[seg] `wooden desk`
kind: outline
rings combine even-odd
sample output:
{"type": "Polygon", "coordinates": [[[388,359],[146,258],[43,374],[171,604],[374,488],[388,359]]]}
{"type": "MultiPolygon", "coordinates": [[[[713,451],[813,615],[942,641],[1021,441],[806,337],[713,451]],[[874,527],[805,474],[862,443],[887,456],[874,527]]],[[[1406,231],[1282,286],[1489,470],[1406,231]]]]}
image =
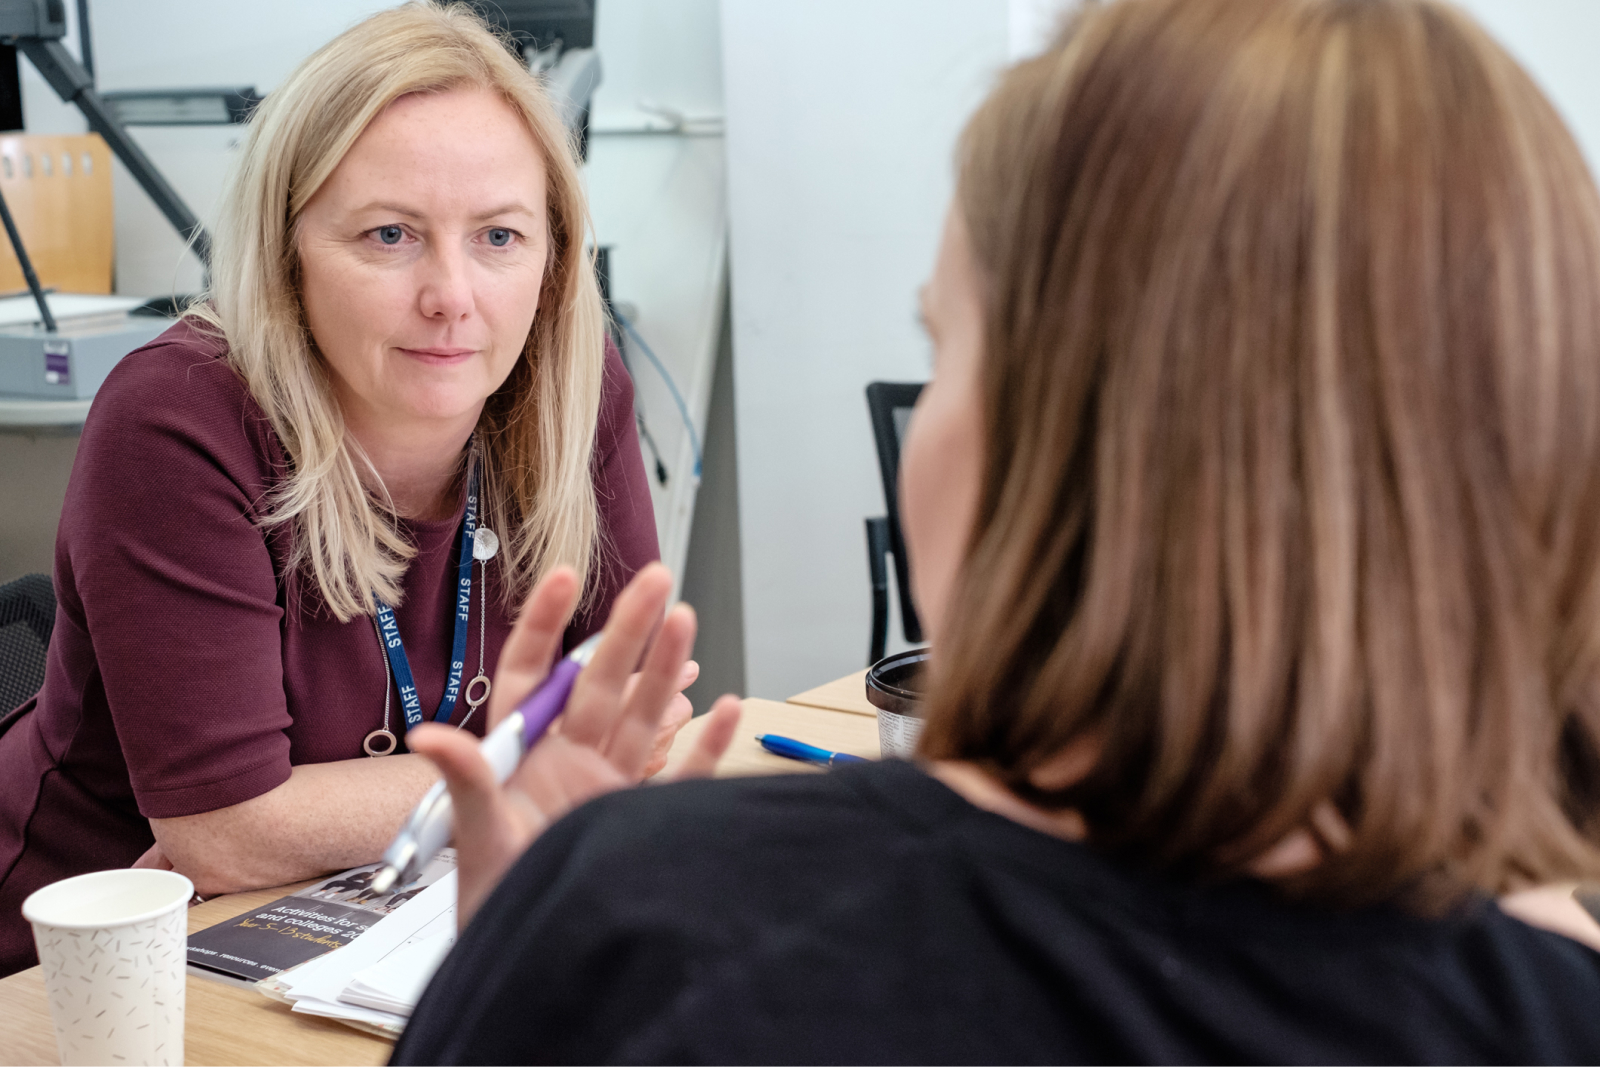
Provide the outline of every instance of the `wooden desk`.
{"type": "MultiPolygon", "coordinates": [[[[385,1064],[393,1050],[391,1043],[327,1019],[292,1012],[287,1005],[276,1003],[252,990],[190,975],[186,988],[185,1057],[189,1064],[385,1064]]],[[[59,1064],[59,1057],[40,968],[35,967],[0,980],[0,1065],[59,1064]]],[[[305,883],[216,898],[189,909],[188,932],[192,933],[311,884],[305,883]]]]}
{"type": "MultiPolygon", "coordinates": [[[[298,1013],[251,990],[191,975],[187,988],[185,1052],[189,1064],[379,1064],[388,1061],[393,1044],[327,1019],[298,1013]]],[[[875,720],[863,716],[755,699],[745,701],[743,720],[717,776],[813,772],[818,768],[770,755],[753,740],[761,732],[779,733],[835,750],[875,758],[879,750],[875,720]]],[[[57,1064],[59,1059],[40,968],[36,967],[0,980],[0,1065],[57,1064]]],[[[188,931],[192,933],[311,884],[305,883],[216,898],[190,909],[188,931]]],[[[667,768],[672,769],[707,722],[703,716],[682,729],[667,768]]]]}
{"type": "MultiPolygon", "coordinates": [[[[753,698],[743,701],[743,715],[734,739],[717,772],[718,777],[815,772],[821,768],[767,753],[754,739],[759,734],[774,733],[832,750],[875,759],[880,755],[876,719],[854,714],[753,698]]],[[[701,715],[682,729],[662,775],[672,774],[709,720],[701,715]]]]}
{"type": "Polygon", "coordinates": [[[866,698],[865,680],[867,672],[865,669],[788,698],[788,703],[875,717],[877,710],[866,698]]]}

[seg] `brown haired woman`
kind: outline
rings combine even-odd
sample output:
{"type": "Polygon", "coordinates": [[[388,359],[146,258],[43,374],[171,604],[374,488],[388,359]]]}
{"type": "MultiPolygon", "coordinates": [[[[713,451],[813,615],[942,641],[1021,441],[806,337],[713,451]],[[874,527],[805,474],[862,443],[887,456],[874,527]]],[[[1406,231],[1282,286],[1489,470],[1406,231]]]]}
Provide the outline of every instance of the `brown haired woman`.
{"type": "MultiPolygon", "coordinates": [[[[396,1055],[404,1062],[1596,1061],[1600,1053],[1600,955],[1580,942],[1511,918],[1494,900],[1514,890],[1600,874],[1600,202],[1576,146],[1527,76],[1465,16],[1434,0],[1129,0],[1088,10],[1051,51],[1008,72],[963,138],[957,199],[924,305],[938,360],[906,444],[901,487],[917,595],[936,652],[922,762],[858,766],[815,777],[728,781],[606,796],[552,827],[523,855],[471,832],[463,840],[466,908],[505,870],[421,1004],[396,1055]]],[[[465,740],[432,732],[417,745],[443,764],[461,800],[533,836],[577,772],[552,754],[522,776],[528,795],[485,792],[465,740]]]]}

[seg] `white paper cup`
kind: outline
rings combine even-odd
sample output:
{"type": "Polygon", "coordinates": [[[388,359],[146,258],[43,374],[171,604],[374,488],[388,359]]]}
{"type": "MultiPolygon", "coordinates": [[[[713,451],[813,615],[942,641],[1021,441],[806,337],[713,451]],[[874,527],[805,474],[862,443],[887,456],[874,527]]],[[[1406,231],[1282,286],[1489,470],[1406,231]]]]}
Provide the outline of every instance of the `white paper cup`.
{"type": "Polygon", "coordinates": [[[59,881],[33,892],[22,905],[23,916],[32,924],[63,1065],[110,1064],[183,1064],[187,905],[194,892],[190,880],[174,872],[148,869],[118,869],[91,873],[59,881]]]}
{"type": "Polygon", "coordinates": [[[925,647],[888,656],[869,667],[865,681],[865,697],[876,709],[881,755],[887,759],[910,759],[914,757],[923,727],[922,711],[923,683],[929,652],[925,647]]]}
{"type": "Polygon", "coordinates": [[[918,717],[894,713],[880,708],[876,711],[881,754],[883,758],[910,759],[914,757],[924,722],[918,717]]]}

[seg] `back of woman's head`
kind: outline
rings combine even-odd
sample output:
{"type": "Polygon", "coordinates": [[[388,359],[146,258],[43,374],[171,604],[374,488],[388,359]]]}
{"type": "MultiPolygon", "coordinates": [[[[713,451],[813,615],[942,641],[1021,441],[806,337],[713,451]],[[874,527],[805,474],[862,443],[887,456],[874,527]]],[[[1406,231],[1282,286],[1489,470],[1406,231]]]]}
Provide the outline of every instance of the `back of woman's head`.
{"type": "Polygon", "coordinates": [[[957,195],[986,288],[985,477],[965,567],[946,616],[924,753],[981,762],[1026,798],[1081,809],[1098,844],[1153,866],[1195,875],[1236,875],[1292,830],[1309,829],[1323,844],[1323,863],[1283,882],[1291,892],[1341,905],[1404,896],[1420,907],[1443,906],[1465,891],[1600,873],[1600,201],[1572,137],[1524,72],[1465,16],[1434,0],[1125,0],[1081,13],[1050,52],[1013,69],[967,128],[957,195]],[[1056,787],[1039,772],[1075,742],[1100,752],[1087,777],[1056,787]]]}

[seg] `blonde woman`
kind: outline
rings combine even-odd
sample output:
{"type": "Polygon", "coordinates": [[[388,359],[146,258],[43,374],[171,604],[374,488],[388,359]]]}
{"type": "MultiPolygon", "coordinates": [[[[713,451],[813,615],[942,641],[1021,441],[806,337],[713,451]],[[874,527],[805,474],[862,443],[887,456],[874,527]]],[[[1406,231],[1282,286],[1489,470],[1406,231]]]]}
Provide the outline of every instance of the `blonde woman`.
{"type": "Polygon", "coordinates": [[[472,747],[435,728],[415,741],[444,765],[460,810],[523,817],[521,836],[462,835],[463,908],[483,902],[411,1018],[395,1063],[1595,1062],[1600,1056],[1600,953],[1512,917],[1494,899],[1517,889],[1600,876],[1600,201],[1576,145],[1528,77],[1466,15],[1434,0],[1122,0],[1092,7],[1050,51],[1011,70],[966,129],[956,197],[923,303],[936,361],[907,436],[900,483],[918,607],[932,639],[933,666],[920,761],[852,765],[825,775],[714,782],[608,795],[553,826],[548,782],[572,777],[557,745],[534,750],[526,797],[486,790],[472,747]]]}
{"type": "MultiPolygon", "coordinates": [[[[312,55],[255,114],[219,228],[209,298],[154,343],[126,357],[101,389],[85,426],[60,527],[54,576],[59,605],[46,682],[33,707],[0,743],[0,974],[30,963],[33,945],[17,909],[30,890],[66,875],[138,862],[176,866],[205,894],[285,883],[375,859],[435,772],[405,747],[407,725],[427,719],[482,733],[491,674],[519,602],[536,579],[563,565],[582,578],[564,647],[598,629],[625,581],[658,554],[653,517],[633,424],[631,383],[605,340],[602,309],[585,243],[587,214],[575,160],[553,107],[509,50],[466,11],[414,4],[371,17],[312,55]]],[[[688,704],[669,692],[669,720],[682,721],[688,704]]]]}

